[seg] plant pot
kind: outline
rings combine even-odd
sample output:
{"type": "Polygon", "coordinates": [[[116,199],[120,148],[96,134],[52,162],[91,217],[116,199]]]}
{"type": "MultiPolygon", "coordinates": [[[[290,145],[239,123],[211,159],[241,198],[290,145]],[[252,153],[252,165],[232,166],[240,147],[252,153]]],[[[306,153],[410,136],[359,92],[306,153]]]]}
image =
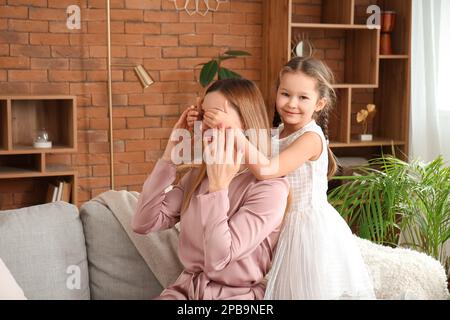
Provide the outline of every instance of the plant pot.
{"type": "Polygon", "coordinates": [[[371,134],[362,134],[358,136],[361,142],[362,141],[373,141],[373,135],[371,134]]]}

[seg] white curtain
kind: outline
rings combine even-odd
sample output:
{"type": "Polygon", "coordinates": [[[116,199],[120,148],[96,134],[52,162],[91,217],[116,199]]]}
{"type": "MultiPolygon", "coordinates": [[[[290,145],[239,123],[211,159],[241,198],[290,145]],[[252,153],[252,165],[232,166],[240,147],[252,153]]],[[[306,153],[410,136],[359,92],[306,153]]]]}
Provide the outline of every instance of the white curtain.
{"type": "Polygon", "coordinates": [[[425,161],[431,161],[439,155],[443,155],[446,161],[450,163],[450,101],[448,84],[450,80],[450,0],[413,0],[412,62],[411,111],[410,158],[415,159],[419,158],[425,161]]]}

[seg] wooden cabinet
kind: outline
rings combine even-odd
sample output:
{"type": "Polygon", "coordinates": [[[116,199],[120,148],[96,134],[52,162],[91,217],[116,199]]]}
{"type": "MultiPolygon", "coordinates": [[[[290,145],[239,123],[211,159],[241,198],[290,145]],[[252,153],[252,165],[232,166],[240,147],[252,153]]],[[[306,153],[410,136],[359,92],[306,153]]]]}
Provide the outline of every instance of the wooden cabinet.
{"type": "Polygon", "coordinates": [[[48,160],[50,155],[64,153],[75,153],[77,149],[77,131],[76,98],[72,96],[0,96],[0,210],[20,207],[23,202],[29,205],[45,203],[49,183],[56,184],[60,181],[68,182],[71,186],[70,203],[77,204],[77,172],[69,166],[48,160]],[[49,138],[52,142],[52,147],[44,149],[32,147],[37,133],[39,129],[44,129],[48,132],[49,138]],[[24,197],[32,198],[27,201],[20,201],[24,197]]]}
{"type": "Polygon", "coordinates": [[[264,24],[262,89],[271,117],[274,113],[276,93],[275,84],[281,67],[292,57],[296,39],[308,39],[313,47],[314,56],[326,62],[335,74],[336,82],[334,86],[339,98],[330,118],[330,144],[335,154],[340,157],[363,157],[367,159],[386,153],[395,152],[396,156],[405,159],[408,153],[409,136],[411,32],[411,0],[264,0],[263,4],[264,24]],[[396,22],[392,38],[394,55],[380,55],[380,27],[369,29],[366,23],[369,16],[366,9],[371,5],[377,5],[384,11],[396,11],[396,22]],[[369,131],[374,137],[373,141],[365,142],[358,139],[363,130],[356,120],[356,113],[368,104],[375,104],[378,109],[373,121],[369,123],[369,131]]]}

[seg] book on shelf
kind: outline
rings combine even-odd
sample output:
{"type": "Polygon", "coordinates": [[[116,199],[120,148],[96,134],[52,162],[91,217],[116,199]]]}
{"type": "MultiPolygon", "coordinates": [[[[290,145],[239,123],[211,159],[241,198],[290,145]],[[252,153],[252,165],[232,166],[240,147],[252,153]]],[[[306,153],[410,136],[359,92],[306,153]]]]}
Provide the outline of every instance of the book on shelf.
{"type": "Polygon", "coordinates": [[[60,201],[70,202],[71,198],[71,185],[69,182],[63,181],[58,181],[57,180],[56,185],[52,183],[49,183],[46,196],[46,203],[60,201]]]}
{"type": "Polygon", "coordinates": [[[58,189],[57,186],[52,183],[49,183],[48,186],[46,196],[46,203],[53,202],[56,200],[57,190],[58,189]]]}

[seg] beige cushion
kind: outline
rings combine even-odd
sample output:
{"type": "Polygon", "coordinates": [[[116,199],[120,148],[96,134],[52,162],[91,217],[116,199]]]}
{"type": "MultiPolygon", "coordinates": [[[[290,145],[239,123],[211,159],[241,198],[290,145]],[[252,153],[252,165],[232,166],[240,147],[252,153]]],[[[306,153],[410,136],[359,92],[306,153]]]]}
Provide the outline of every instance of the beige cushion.
{"type": "Polygon", "coordinates": [[[26,300],[26,298],[23,291],[17,283],[8,269],[0,257],[0,300],[26,300]]]}

